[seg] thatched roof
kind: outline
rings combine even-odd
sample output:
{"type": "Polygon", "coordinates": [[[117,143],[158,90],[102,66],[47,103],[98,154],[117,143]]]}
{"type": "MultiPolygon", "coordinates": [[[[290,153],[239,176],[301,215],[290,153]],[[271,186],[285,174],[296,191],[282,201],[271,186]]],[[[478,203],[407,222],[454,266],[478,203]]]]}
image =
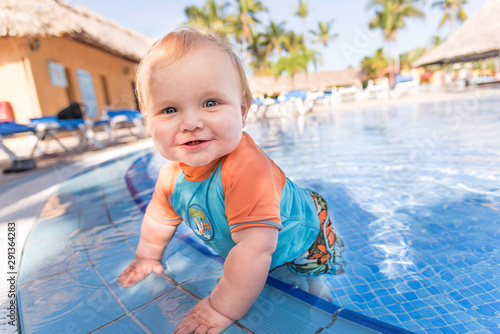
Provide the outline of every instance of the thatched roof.
{"type": "Polygon", "coordinates": [[[321,72],[305,74],[301,73],[295,75],[293,81],[287,76],[281,76],[275,79],[273,76],[257,76],[250,79],[250,88],[254,94],[271,94],[275,92],[283,92],[295,90],[323,90],[330,87],[335,87],[355,85],[361,85],[362,77],[361,69],[350,69],[342,71],[321,72]]]}
{"type": "Polygon", "coordinates": [[[498,56],[500,48],[500,0],[488,0],[480,9],[477,13],[468,19],[443,43],[431,50],[413,63],[414,67],[433,64],[440,64],[448,62],[463,62],[489,58],[498,56]]]}
{"type": "Polygon", "coordinates": [[[93,46],[133,61],[139,61],[156,39],[143,35],[123,27],[82,7],[71,6],[61,0],[0,0],[0,37],[6,36],[29,37],[68,37],[93,46]]]}

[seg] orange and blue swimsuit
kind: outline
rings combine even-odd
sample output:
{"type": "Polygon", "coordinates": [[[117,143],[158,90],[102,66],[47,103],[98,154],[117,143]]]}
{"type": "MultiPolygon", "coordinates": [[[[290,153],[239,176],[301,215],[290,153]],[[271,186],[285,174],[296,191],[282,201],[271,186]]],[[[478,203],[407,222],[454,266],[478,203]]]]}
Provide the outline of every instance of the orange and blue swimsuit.
{"type": "Polygon", "coordinates": [[[184,221],[203,242],[225,258],[235,245],[230,233],[246,228],[257,226],[268,226],[280,230],[277,247],[272,257],[271,270],[286,263],[295,272],[306,275],[317,275],[325,273],[337,273],[334,262],[335,254],[327,251],[323,256],[322,261],[330,254],[331,261],[325,261],[329,265],[319,268],[314,265],[319,257],[305,261],[311,250],[318,240],[318,235],[325,235],[324,226],[314,194],[299,187],[287,178],[278,166],[258,147],[247,133],[243,133],[240,143],[233,152],[205,166],[191,167],[181,163],[169,163],[161,168],[152,199],[145,213],[161,224],[176,225],[184,221]],[[302,261],[294,261],[302,257],[302,261]]]}

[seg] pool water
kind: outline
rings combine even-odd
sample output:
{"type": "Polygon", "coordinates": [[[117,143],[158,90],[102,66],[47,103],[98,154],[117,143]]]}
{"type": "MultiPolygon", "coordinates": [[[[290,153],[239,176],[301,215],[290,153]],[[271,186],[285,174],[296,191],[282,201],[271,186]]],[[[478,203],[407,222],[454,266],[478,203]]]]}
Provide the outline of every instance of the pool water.
{"type": "MultiPolygon", "coordinates": [[[[500,333],[500,96],[477,96],[461,100],[386,107],[367,110],[353,110],[267,120],[249,124],[245,129],[290,178],[300,185],[320,192],[329,204],[336,229],[345,242],[346,273],[328,278],[333,304],[315,300],[312,307],[298,301],[297,293],[270,282],[248,316],[227,332],[244,333],[286,332],[283,326],[299,332],[336,333],[373,332],[384,327],[360,328],[352,311],[418,333],[500,333]],[[262,328],[271,314],[275,321],[262,328]],[[331,328],[327,326],[335,316],[339,318],[331,328]],[[280,303],[269,304],[278,295],[280,303]],[[279,308],[270,314],[269,307],[279,308]]],[[[180,229],[163,259],[167,265],[164,276],[152,275],[132,288],[123,289],[116,285],[118,275],[134,257],[144,206],[150,198],[159,168],[166,161],[151,150],[134,153],[98,166],[64,182],[45,205],[25,245],[19,276],[19,303],[23,332],[170,332],[182,319],[185,312],[210,291],[222,273],[222,261],[208,251],[199,248],[193,235],[185,227],[180,229]]],[[[398,330],[387,327],[383,332],[392,333],[398,330]]]]}
{"type": "Polygon", "coordinates": [[[329,278],[335,304],[416,332],[439,333],[500,333],[500,96],[482,97],[478,95],[467,99],[362,110],[342,111],[299,118],[270,120],[248,125],[247,130],[292,180],[305,187],[318,190],[334,209],[335,227],[346,243],[344,257],[348,263],[345,274],[329,278]]]}

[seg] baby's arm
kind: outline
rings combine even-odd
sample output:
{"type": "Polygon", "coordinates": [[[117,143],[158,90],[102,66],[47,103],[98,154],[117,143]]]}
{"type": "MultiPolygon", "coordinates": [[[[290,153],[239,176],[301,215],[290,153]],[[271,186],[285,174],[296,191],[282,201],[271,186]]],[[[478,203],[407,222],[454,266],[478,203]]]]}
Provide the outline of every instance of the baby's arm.
{"type": "Polygon", "coordinates": [[[224,267],[224,274],[220,281],[211,293],[210,300],[213,307],[220,313],[236,320],[241,318],[245,315],[264,287],[269,271],[273,254],[276,248],[279,230],[272,227],[251,227],[233,233],[232,236],[236,244],[227,256],[224,267]]]}
{"type": "Polygon", "coordinates": [[[251,227],[232,233],[232,237],[236,244],[229,253],[225,261],[223,276],[209,297],[205,298],[189,312],[183,322],[174,333],[191,333],[200,327],[204,327],[208,330],[212,327],[220,332],[234,321],[243,317],[248,311],[261,292],[265,284],[271,264],[272,255],[276,248],[278,237],[278,229],[271,227],[251,227]]]}
{"type": "Polygon", "coordinates": [[[164,225],[155,221],[146,214],[143,219],[141,226],[140,240],[136,251],[135,258],[123,272],[119,276],[119,284],[125,287],[130,286],[143,279],[144,277],[153,272],[159,274],[163,272],[163,267],[160,261],[164,251],[176,231],[177,226],[164,225]]]}

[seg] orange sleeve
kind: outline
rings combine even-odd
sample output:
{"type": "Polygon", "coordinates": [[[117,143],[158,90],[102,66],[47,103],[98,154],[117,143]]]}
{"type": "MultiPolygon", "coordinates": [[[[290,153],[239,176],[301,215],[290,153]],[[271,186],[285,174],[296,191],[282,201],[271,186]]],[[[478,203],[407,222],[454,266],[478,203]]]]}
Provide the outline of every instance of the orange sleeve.
{"type": "Polygon", "coordinates": [[[282,189],[286,182],[286,177],[279,167],[256,145],[248,134],[244,133],[242,141],[246,141],[239,145],[236,150],[227,156],[223,162],[221,179],[224,190],[225,202],[225,210],[231,232],[235,232],[244,228],[255,226],[270,226],[281,229],[280,210],[280,202],[282,189]]]}
{"type": "Polygon", "coordinates": [[[182,218],[176,214],[169,202],[169,199],[175,188],[175,183],[177,178],[181,172],[181,170],[178,163],[168,163],[161,167],[152,198],[146,210],[146,214],[156,222],[167,225],[177,225],[182,222],[182,218]]]}

